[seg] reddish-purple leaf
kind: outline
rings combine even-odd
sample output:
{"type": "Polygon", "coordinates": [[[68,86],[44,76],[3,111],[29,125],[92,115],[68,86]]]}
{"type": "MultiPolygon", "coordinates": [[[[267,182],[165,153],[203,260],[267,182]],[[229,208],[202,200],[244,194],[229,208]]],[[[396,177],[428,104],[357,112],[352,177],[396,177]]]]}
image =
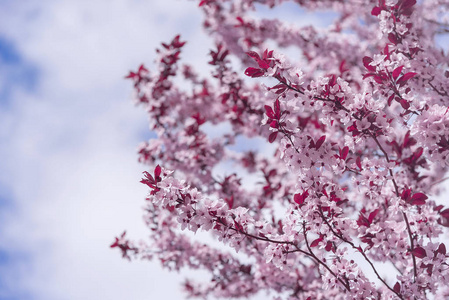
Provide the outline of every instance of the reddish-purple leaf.
{"type": "Polygon", "coordinates": [[[139,76],[135,73],[131,71],[130,72],[125,78],[128,79],[130,78],[133,79],[136,77],[137,77],[139,76]]]}
{"type": "Polygon", "coordinates": [[[388,40],[395,45],[397,45],[399,41],[395,34],[391,33],[389,33],[388,36],[388,40]]]}
{"type": "Polygon", "coordinates": [[[410,137],[410,129],[406,134],[404,138],[403,147],[406,148],[407,148],[416,144],[417,143],[416,139],[415,139],[412,137],[410,137]]]}
{"type": "Polygon", "coordinates": [[[234,196],[229,197],[231,198],[225,198],[225,200],[227,203],[229,208],[232,209],[234,204],[234,196]]]}
{"type": "Polygon", "coordinates": [[[361,159],[361,157],[357,157],[356,160],[356,164],[360,170],[362,170],[361,159]]]}
{"type": "Polygon", "coordinates": [[[343,73],[348,70],[345,65],[346,64],[346,60],[343,59],[340,64],[339,69],[340,73],[343,73]]]}
{"type": "Polygon", "coordinates": [[[395,81],[398,78],[401,73],[402,70],[404,66],[400,66],[396,68],[392,73],[392,75],[395,81]]]}
{"type": "Polygon", "coordinates": [[[446,253],[446,248],[444,243],[441,243],[438,248],[437,251],[439,253],[445,255],[446,253]]]}
{"type": "Polygon", "coordinates": [[[298,194],[296,194],[294,195],[294,199],[295,203],[300,204],[298,205],[302,205],[303,204],[305,199],[304,198],[299,192],[298,194]]]}
{"type": "Polygon", "coordinates": [[[410,252],[414,255],[414,256],[422,259],[423,258],[426,256],[426,252],[424,248],[417,246],[419,247],[417,247],[410,252]]]}
{"type": "Polygon", "coordinates": [[[406,200],[404,201],[408,201],[410,197],[411,193],[411,189],[408,188],[404,189],[404,190],[401,195],[401,199],[406,200]]]}
{"type": "Polygon", "coordinates": [[[274,132],[270,134],[269,137],[269,142],[272,143],[275,141],[277,136],[278,132],[274,132]]]}
{"type": "Polygon", "coordinates": [[[349,152],[349,148],[350,147],[346,146],[341,150],[340,157],[341,159],[345,160],[349,152]]]}
{"type": "Polygon", "coordinates": [[[157,179],[158,176],[159,178],[161,173],[161,169],[160,165],[157,165],[155,169],[154,174],[157,179]]]}
{"type": "Polygon", "coordinates": [[[408,100],[402,99],[400,101],[401,106],[405,109],[408,109],[410,106],[409,102],[407,101],[408,100]]]}
{"type": "MultiPolygon", "coordinates": [[[[142,64],[141,64],[138,70],[138,73],[146,72],[147,73],[149,72],[147,68],[144,68],[146,67],[142,64]]],[[[177,36],[178,38],[179,40],[179,35],[177,36]]]]}
{"type": "Polygon", "coordinates": [[[373,8],[371,12],[371,15],[376,16],[378,16],[381,12],[382,11],[381,8],[376,6],[376,7],[373,8]]]}
{"type": "Polygon", "coordinates": [[[426,201],[425,200],[429,199],[428,198],[425,194],[421,193],[415,193],[412,197],[410,203],[413,205],[422,205],[426,203],[426,201]]]}
{"type": "Polygon", "coordinates": [[[423,149],[424,148],[420,147],[413,153],[413,157],[412,159],[413,161],[417,161],[420,156],[421,158],[421,156],[423,153],[423,149]]]}
{"type": "Polygon", "coordinates": [[[416,0],[404,0],[402,3],[402,7],[400,8],[404,9],[409,8],[415,5],[416,4],[416,0]]]}
{"type": "Polygon", "coordinates": [[[396,282],[396,283],[393,288],[393,289],[396,293],[400,293],[400,291],[401,287],[399,282],[396,282]]]}
{"type": "Polygon", "coordinates": [[[397,83],[401,86],[405,85],[407,82],[409,80],[414,77],[418,73],[410,72],[405,74],[397,80],[397,83]]]}
{"type": "Polygon", "coordinates": [[[268,69],[270,66],[266,61],[262,60],[259,60],[257,61],[260,68],[264,69],[268,69]]]}
{"type": "Polygon", "coordinates": [[[369,223],[371,224],[374,219],[378,213],[379,211],[379,209],[377,209],[372,212],[370,214],[368,218],[369,223]]]}
{"type": "Polygon", "coordinates": [[[280,103],[279,99],[276,99],[274,103],[274,111],[277,117],[280,117],[280,103]]]}
{"type": "Polygon", "coordinates": [[[275,117],[273,109],[270,106],[266,105],[264,107],[267,115],[269,118],[274,119],[275,117]]]}
{"type": "Polygon", "coordinates": [[[270,170],[268,174],[268,178],[272,178],[276,176],[277,174],[277,173],[276,169],[271,169],[273,170],[270,170]]]}
{"type": "Polygon", "coordinates": [[[326,136],[324,135],[322,136],[318,139],[318,140],[315,145],[315,148],[318,150],[324,142],[326,138],[326,136]]]}
{"type": "Polygon", "coordinates": [[[382,84],[383,82],[383,81],[382,77],[378,75],[374,75],[373,78],[376,82],[377,83],[382,84]]]}
{"type": "Polygon", "coordinates": [[[303,204],[305,200],[308,196],[309,194],[307,189],[306,191],[305,191],[301,194],[299,193],[294,195],[294,200],[297,204],[301,205],[303,204]]]}
{"type": "Polygon", "coordinates": [[[448,218],[449,220],[449,208],[447,209],[446,209],[440,212],[440,215],[445,218],[448,218]]]}
{"type": "Polygon", "coordinates": [[[255,60],[258,61],[260,60],[260,56],[258,55],[259,54],[253,51],[249,51],[247,52],[246,53],[246,54],[255,60]]]}
{"type": "Polygon", "coordinates": [[[416,75],[417,75],[417,73],[411,72],[404,74],[402,77],[402,79],[403,81],[407,81],[412,78],[416,75]]]}
{"type": "Polygon", "coordinates": [[[363,59],[363,63],[366,69],[367,69],[372,72],[375,72],[376,68],[373,66],[369,64],[373,61],[373,59],[367,56],[366,55],[363,59]]]}
{"type": "Polygon", "coordinates": [[[310,245],[310,247],[314,247],[318,246],[319,242],[320,242],[324,239],[321,237],[313,241],[310,245]]]}
{"type": "Polygon", "coordinates": [[[394,98],[395,94],[393,94],[388,98],[387,102],[388,106],[391,106],[391,104],[394,98]]]}
{"type": "Polygon", "coordinates": [[[332,250],[332,246],[333,246],[332,242],[329,241],[326,243],[325,250],[329,252],[330,251],[332,250]]]}
{"type": "Polygon", "coordinates": [[[257,68],[250,67],[245,70],[245,75],[246,75],[253,78],[260,77],[264,75],[265,73],[266,72],[262,70],[257,68]]]}

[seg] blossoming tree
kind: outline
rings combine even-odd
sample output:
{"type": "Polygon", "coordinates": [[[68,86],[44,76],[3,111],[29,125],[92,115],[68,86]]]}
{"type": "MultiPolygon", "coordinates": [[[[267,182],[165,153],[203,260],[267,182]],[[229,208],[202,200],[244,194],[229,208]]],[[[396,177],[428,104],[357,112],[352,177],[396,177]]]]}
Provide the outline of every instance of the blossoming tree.
{"type": "Polygon", "coordinates": [[[150,244],[131,242],[124,233],[110,246],[120,248],[125,258],[157,259],[170,271],[185,268],[202,269],[211,273],[211,279],[206,282],[185,281],[183,286],[188,296],[201,298],[209,296],[232,298],[248,298],[264,290],[277,299],[449,299],[449,268],[444,237],[449,226],[449,209],[434,202],[449,161],[449,56],[435,41],[437,35],[449,33],[449,0],[391,0],[367,1],[325,0],[293,1],[306,10],[333,9],[338,16],[328,29],[291,26],[278,19],[261,19],[253,16],[256,4],[272,7],[281,4],[284,0],[203,0],[198,2],[205,15],[204,26],[217,45],[210,53],[211,77],[201,78],[191,66],[180,64],[180,55],[185,42],[178,36],[158,50],[157,69],[153,73],[143,66],[126,76],[134,82],[136,100],[150,115],[150,127],[158,136],[139,147],[139,160],[150,166],[152,172],[145,172],[142,182],[149,187],[144,219],[151,232],[150,244]],[[249,142],[258,137],[275,146],[276,152],[238,151],[232,147],[237,137],[244,137],[249,142]],[[243,184],[242,173],[230,171],[217,176],[217,165],[225,161],[232,162],[250,176],[260,178],[254,185],[243,184]],[[232,131],[215,138],[209,137],[204,127],[224,123],[230,125],[232,131]],[[223,247],[199,241],[183,230],[209,232],[223,247]],[[302,54],[298,64],[281,54],[286,47],[296,47],[302,54]],[[177,88],[174,78],[182,78],[191,88],[177,88]],[[381,271],[388,264],[393,276],[384,277],[381,271]],[[234,68],[230,57],[240,61],[244,69],[234,68]]]}

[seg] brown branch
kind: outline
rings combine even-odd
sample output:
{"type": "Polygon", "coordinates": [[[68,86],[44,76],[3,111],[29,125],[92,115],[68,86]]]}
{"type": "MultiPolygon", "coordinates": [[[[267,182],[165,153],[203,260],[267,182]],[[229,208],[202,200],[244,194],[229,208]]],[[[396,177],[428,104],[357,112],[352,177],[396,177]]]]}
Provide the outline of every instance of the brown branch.
{"type": "Polygon", "coordinates": [[[348,244],[354,249],[358,251],[370,265],[377,277],[388,289],[394,293],[401,299],[403,299],[402,295],[397,292],[386,283],[377,271],[377,270],[372,262],[368,257],[364,251],[361,246],[357,246],[352,242],[348,240],[340,234],[334,231],[334,230],[325,217],[321,210],[320,209],[319,213],[322,219],[329,228],[334,235],[338,238],[344,242],[348,244]]]}
{"type": "Polygon", "coordinates": [[[410,253],[412,254],[412,258],[414,270],[414,282],[416,282],[417,272],[417,268],[415,255],[413,254],[414,246],[413,237],[408,219],[405,212],[401,212],[403,213],[404,220],[406,224],[410,242],[411,248],[411,249],[410,253]]]}
{"type": "Polygon", "coordinates": [[[305,226],[305,222],[303,222],[303,232],[306,244],[311,256],[315,258],[317,262],[326,268],[341,284],[345,287],[347,291],[350,291],[349,282],[345,282],[340,278],[323,262],[317,257],[316,257],[311,248],[309,245],[307,238],[307,232],[305,226]]]}

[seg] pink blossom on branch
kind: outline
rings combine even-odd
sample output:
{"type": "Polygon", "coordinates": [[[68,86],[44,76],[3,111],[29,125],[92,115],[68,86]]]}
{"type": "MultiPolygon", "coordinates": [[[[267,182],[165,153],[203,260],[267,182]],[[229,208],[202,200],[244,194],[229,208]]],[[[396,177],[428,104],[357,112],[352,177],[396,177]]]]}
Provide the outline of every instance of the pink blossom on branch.
{"type": "Polygon", "coordinates": [[[119,248],[125,258],[157,259],[170,271],[186,268],[207,270],[211,275],[210,281],[199,283],[186,279],[183,287],[188,296],[199,298],[209,297],[247,298],[264,290],[277,299],[426,299],[432,295],[435,299],[448,299],[449,266],[443,237],[449,226],[449,209],[434,202],[449,164],[449,60],[447,54],[435,44],[435,35],[447,33],[448,1],[383,0],[367,2],[363,5],[348,1],[293,1],[306,10],[333,9],[339,16],[327,30],[288,25],[280,19],[258,19],[251,16],[256,4],[273,7],[285,1],[236,0],[232,1],[208,0],[197,2],[205,14],[204,27],[216,42],[216,48],[210,51],[211,77],[201,78],[189,65],[179,65],[184,42],[178,36],[158,50],[157,68],[155,72],[141,66],[126,77],[134,82],[136,100],[149,113],[150,127],[158,136],[139,147],[139,161],[150,166],[141,182],[149,187],[144,219],[151,232],[151,244],[130,242],[123,233],[110,247],[119,248]],[[237,137],[251,138],[260,137],[277,148],[273,155],[254,150],[242,153],[231,149],[237,137]],[[184,234],[184,230],[209,232],[218,242],[229,246],[231,251],[197,241],[184,234]],[[217,138],[209,137],[205,130],[207,125],[230,124],[231,132],[217,138]],[[302,61],[296,65],[281,54],[286,47],[295,47],[302,52],[302,61]],[[238,167],[235,173],[216,175],[217,165],[230,160],[238,167]],[[397,270],[395,276],[384,278],[380,271],[382,262],[397,270]],[[238,169],[261,179],[250,187],[238,169]],[[192,85],[190,90],[178,88],[174,80],[175,76],[192,85]],[[231,56],[241,61],[243,70],[234,70],[230,62],[231,56]],[[270,85],[262,84],[260,77],[270,78],[270,85]],[[270,40],[276,49],[268,49],[265,43],[270,40]],[[353,258],[357,252],[364,266],[353,258]]]}

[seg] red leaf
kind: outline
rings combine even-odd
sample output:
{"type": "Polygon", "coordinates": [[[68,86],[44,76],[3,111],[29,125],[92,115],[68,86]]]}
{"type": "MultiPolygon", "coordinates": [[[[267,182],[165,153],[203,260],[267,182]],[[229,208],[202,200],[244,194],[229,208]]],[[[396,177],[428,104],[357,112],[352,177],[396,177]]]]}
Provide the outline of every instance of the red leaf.
{"type": "Polygon", "coordinates": [[[332,250],[332,246],[333,246],[332,242],[329,241],[326,243],[325,250],[329,252],[330,251],[332,250]]]}
{"type": "Polygon", "coordinates": [[[400,66],[396,68],[392,73],[392,75],[395,81],[398,78],[401,73],[402,70],[404,66],[400,66]]]}
{"type": "Polygon", "coordinates": [[[245,75],[249,76],[253,78],[260,77],[264,75],[265,73],[266,72],[262,70],[257,68],[250,67],[245,70],[245,75]]]}
{"type": "Polygon", "coordinates": [[[410,106],[409,102],[407,101],[408,100],[402,99],[400,101],[401,106],[405,109],[408,109],[410,106]]]}
{"type": "Polygon", "coordinates": [[[297,204],[302,205],[307,197],[308,197],[309,194],[307,190],[305,191],[301,194],[299,193],[294,195],[294,200],[297,204]]]}
{"type": "Polygon", "coordinates": [[[401,195],[401,199],[406,200],[404,201],[408,201],[410,197],[411,193],[411,189],[407,188],[409,189],[404,189],[404,190],[401,195]]]}
{"type": "Polygon", "coordinates": [[[373,59],[367,56],[366,55],[363,59],[363,63],[366,69],[368,69],[368,70],[373,72],[377,69],[375,67],[370,65],[370,64],[373,60],[373,59]]]}
{"type": "Polygon", "coordinates": [[[387,102],[389,107],[390,106],[391,106],[392,101],[394,98],[395,94],[393,94],[388,98],[387,102]]]}
{"type": "Polygon", "coordinates": [[[379,209],[377,209],[372,212],[370,214],[368,218],[369,223],[371,224],[374,218],[375,218],[379,211],[379,209]]]}
{"type": "Polygon", "coordinates": [[[319,242],[320,242],[324,239],[321,237],[313,241],[310,245],[310,247],[314,247],[318,246],[319,242]]]}
{"type": "Polygon", "coordinates": [[[438,253],[445,255],[446,253],[446,249],[445,244],[441,243],[439,246],[439,248],[437,250],[438,253]]]}
{"type": "Polygon", "coordinates": [[[359,169],[362,170],[361,159],[362,158],[358,157],[356,159],[356,163],[359,169]]]}
{"type": "Polygon", "coordinates": [[[445,218],[449,218],[449,208],[447,209],[446,209],[440,212],[440,215],[445,218]]]}
{"type": "Polygon", "coordinates": [[[132,79],[138,76],[137,74],[131,71],[130,72],[125,78],[127,79],[130,78],[132,79]]]}
{"type": "Polygon", "coordinates": [[[259,60],[257,61],[260,68],[264,69],[268,69],[270,66],[266,61],[262,60],[259,60]]]}
{"type": "Polygon", "coordinates": [[[227,203],[230,209],[234,208],[233,207],[234,202],[234,198],[232,195],[231,198],[225,198],[225,200],[227,203]]]}
{"type": "Polygon", "coordinates": [[[350,147],[346,146],[341,150],[340,157],[341,159],[345,160],[349,152],[349,148],[350,147]]]}
{"type": "Polygon", "coordinates": [[[326,138],[326,136],[324,135],[322,136],[318,139],[318,140],[315,145],[315,148],[318,150],[324,142],[326,138]]]}
{"type": "Polygon", "coordinates": [[[388,36],[388,40],[392,43],[396,45],[397,45],[399,41],[398,40],[398,39],[395,34],[391,33],[389,33],[388,36]]]}
{"type": "Polygon", "coordinates": [[[157,165],[154,172],[155,178],[160,177],[161,172],[161,168],[160,165],[157,165]]]}
{"type": "Polygon", "coordinates": [[[278,132],[274,132],[270,134],[269,138],[269,142],[272,143],[275,141],[277,136],[278,132]]]}
{"type": "Polygon", "coordinates": [[[402,3],[402,7],[401,7],[402,9],[409,8],[415,5],[416,4],[416,0],[404,0],[402,3]]]}
{"type": "Polygon", "coordinates": [[[274,103],[274,111],[277,117],[280,117],[280,103],[279,99],[276,99],[274,103]]]}
{"type": "Polygon", "coordinates": [[[376,82],[377,83],[382,84],[383,82],[383,81],[382,77],[378,76],[379,75],[374,75],[373,78],[376,82]]]}
{"type": "Polygon", "coordinates": [[[260,56],[258,55],[259,54],[253,51],[249,51],[245,53],[252,58],[257,61],[260,60],[260,56]]]}
{"type": "Polygon", "coordinates": [[[294,196],[294,202],[300,205],[302,205],[303,204],[305,199],[304,198],[300,193],[296,194],[294,196]]]}
{"type": "Polygon", "coordinates": [[[418,73],[411,72],[404,74],[402,77],[397,80],[397,83],[401,86],[405,85],[407,82],[409,80],[414,77],[418,73]]]}
{"type": "Polygon", "coordinates": [[[422,205],[426,203],[425,200],[429,198],[424,194],[422,193],[415,193],[412,197],[410,203],[413,205],[422,205]]]}
{"type": "Polygon", "coordinates": [[[414,255],[414,256],[422,259],[423,258],[426,256],[426,252],[423,248],[418,246],[419,247],[417,247],[410,252],[414,255]]]}
{"type": "Polygon", "coordinates": [[[382,11],[381,8],[380,8],[376,6],[376,7],[373,8],[371,12],[371,15],[376,16],[378,16],[381,12],[382,11]]]}
{"type": "Polygon", "coordinates": [[[343,73],[348,70],[345,66],[346,62],[347,61],[343,59],[339,67],[340,74],[341,73],[343,73]]]}
{"type": "Polygon", "coordinates": [[[251,51],[249,51],[245,53],[255,60],[258,64],[260,68],[264,69],[268,69],[270,67],[269,63],[268,63],[264,60],[260,58],[260,57],[257,52],[251,51]]]}
{"type": "Polygon", "coordinates": [[[396,282],[396,283],[393,288],[393,289],[396,293],[400,293],[400,289],[401,287],[399,283],[400,282],[396,282]]]}
{"type": "Polygon", "coordinates": [[[417,143],[416,139],[415,139],[412,137],[410,137],[410,129],[406,134],[404,138],[403,147],[405,148],[415,145],[417,143]]]}
{"type": "Polygon", "coordinates": [[[413,154],[412,160],[415,161],[417,161],[420,156],[421,158],[421,156],[423,153],[423,148],[421,147],[419,147],[413,154]]]}
{"type": "MultiPolygon", "coordinates": [[[[141,64],[138,70],[138,73],[147,72],[147,73],[149,72],[148,69],[147,70],[143,64],[141,64]]],[[[178,38],[180,37],[178,36],[177,36],[178,38]]]]}
{"type": "Polygon", "coordinates": [[[266,105],[264,107],[267,115],[269,118],[274,119],[275,117],[273,109],[270,106],[266,105]]]}
{"type": "Polygon", "coordinates": [[[416,75],[418,74],[413,72],[412,72],[408,72],[410,73],[407,73],[402,76],[402,80],[406,81],[412,78],[416,75]]]}

